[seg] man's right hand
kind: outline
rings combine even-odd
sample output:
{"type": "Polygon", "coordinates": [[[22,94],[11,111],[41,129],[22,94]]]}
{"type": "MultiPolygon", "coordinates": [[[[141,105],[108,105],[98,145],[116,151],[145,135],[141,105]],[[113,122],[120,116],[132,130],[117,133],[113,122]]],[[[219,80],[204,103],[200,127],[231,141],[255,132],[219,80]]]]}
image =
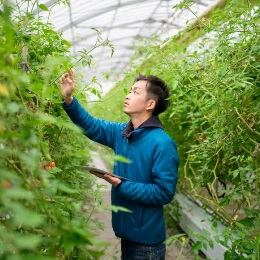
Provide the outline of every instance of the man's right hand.
{"type": "Polygon", "coordinates": [[[73,69],[69,69],[67,73],[63,74],[60,78],[61,88],[61,93],[63,97],[65,103],[68,105],[73,101],[73,97],[72,94],[75,87],[76,82],[75,84],[74,74],[72,70],[73,69]]]}

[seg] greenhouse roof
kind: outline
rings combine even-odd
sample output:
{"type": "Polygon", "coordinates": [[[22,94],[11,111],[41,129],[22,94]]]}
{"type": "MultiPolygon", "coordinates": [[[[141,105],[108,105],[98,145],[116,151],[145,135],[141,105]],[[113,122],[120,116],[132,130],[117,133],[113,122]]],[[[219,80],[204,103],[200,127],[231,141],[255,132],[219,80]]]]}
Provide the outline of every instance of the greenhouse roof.
{"type": "MultiPolygon", "coordinates": [[[[161,42],[182,30],[190,23],[209,10],[213,6],[220,0],[193,0],[192,11],[186,9],[180,10],[172,7],[182,2],[179,0],[119,0],[115,1],[107,0],[70,0],[64,1],[42,0],[38,3],[45,5],[51,12],[49,17],[49,13],[41,9],[32,10],[34,14],[42,16],[45,21],[49,20],[53,25],[55,29],[62,32],[65,39],[72,43],[72,52],[77,56],[82,49],[90,50],[94,45],[97,39],[97,32],[90,28],[96,28],[101,34],[103,40],[109,39],[114,48],[114,53],[111,58],[111,50],[106,46],[97,48],[92,52],[96,65],[96,69],[92,69],[88,72],[89,76],[101,75],[103,72],[120,73],[126,69],[129,65],[130,58],[134,53],[134,43],[139,39],[144,37],[149,38],[157,34],[161,42]],[[57,4],[57,2],[70,2],[70,6],[62,4],[57,4]]],[[[28,3],[28,1],[24,1],[24,8],[28,3]]]]}

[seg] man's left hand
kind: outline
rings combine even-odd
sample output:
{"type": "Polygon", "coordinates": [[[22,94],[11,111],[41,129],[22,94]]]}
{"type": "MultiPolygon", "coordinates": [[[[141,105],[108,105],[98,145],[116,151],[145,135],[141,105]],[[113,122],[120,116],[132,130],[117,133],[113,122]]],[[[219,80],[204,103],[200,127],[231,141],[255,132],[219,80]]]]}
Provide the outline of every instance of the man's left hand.
{"type": "Polygon", "coordinates": [[[122,180],[116,177],[114,177],[108,174],[101,174],[94,171],[89,171],[96,176],[105,180],[109,183],[113,185],[116,188],[122,181],[122,180]]]}

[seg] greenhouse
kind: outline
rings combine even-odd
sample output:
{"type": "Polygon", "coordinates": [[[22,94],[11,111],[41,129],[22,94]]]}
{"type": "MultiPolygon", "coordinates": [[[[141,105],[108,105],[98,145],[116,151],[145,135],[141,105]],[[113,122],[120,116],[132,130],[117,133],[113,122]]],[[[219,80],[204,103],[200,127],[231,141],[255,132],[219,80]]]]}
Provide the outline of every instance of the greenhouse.
{"type": "Polygon", "coordinates": [[[0,260],[77,259],[146,259],[187,260],[198,259],[221,260],[260,259],[260,27],[260,3],[256,0],[95,0],[1,0],[0,9],[0,217],[0,260]]]}

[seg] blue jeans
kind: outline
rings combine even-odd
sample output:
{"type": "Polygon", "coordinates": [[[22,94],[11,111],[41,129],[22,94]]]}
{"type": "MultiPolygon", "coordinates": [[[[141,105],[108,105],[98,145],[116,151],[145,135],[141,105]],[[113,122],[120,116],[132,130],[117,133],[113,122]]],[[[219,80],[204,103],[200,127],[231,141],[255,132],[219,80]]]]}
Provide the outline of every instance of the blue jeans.
{"type": "Polygon", "coordinates": [[[138,243],[133,242],[128,240],[121,239],[121,253],[122,251],[121,259],[124,260],[163,260],[165,259],[166,249],[164,242],[159,243],[155,246],[146,245],[138,243]]]}

